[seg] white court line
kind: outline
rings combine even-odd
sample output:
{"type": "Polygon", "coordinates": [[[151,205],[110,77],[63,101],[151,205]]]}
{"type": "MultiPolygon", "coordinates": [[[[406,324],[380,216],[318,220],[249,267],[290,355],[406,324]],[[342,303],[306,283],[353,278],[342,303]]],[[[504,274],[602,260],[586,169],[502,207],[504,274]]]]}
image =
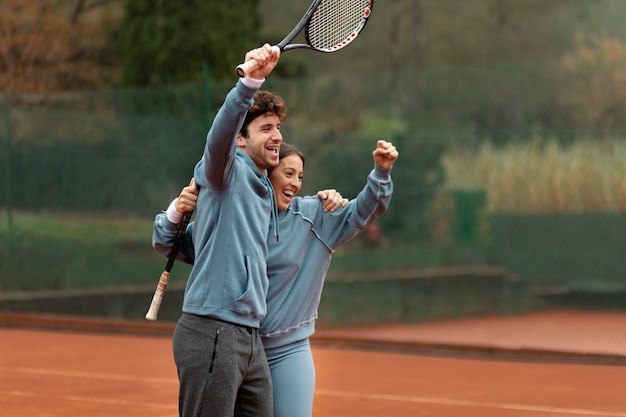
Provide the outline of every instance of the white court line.
{"type": "Polygon", "coordinates": [[[72,377],[111,380],[117,380],[137,382],[163,383],[170,384],[178,384],[178,379],[173,378],[142,376],[88,372],[62,370],[56,369],[37,368],[17,367],[4,367],[0,366],[0,372],[8,372],[30,374],[46,375],[72,377]]]}
{"type": "Polygon", "coordinates": [[[177,410],[178,408],[177,404],[172,405],[155,403],[149,402],[150,403],[128,401],[120,400],[78,396],[70,395],[65,396],[61,395],[49,395],[38,393],[19,391],[8,391],[7,394],[14,396],[37,398],[54,398],[55,401],[59,400],[76,401],[102,404],[126,406],[144,407],[177,410]]]}
{"type": "MultiPolygon", "coordinates": [[[[585,416],[610,417],[626,417],[626,412],[617,412],[538,406],[522,404],[484,402],[470,401],[430,397],[406,396],[395,395],[325,390],[316,389],[314,394],[319,395],[363,399],[369,399],[441,405],[449,405],[520,411],[530,411],[550,414],[565,414],[585,416]]],[[[174,378],[150,377],[141,377],[130,375],[98,373],[39,368],[7,367],[0,367],[0,372],[8,372],[59,376],[139,382],[178,384],[178,380],[174,378]]],[[[58,398],[64,398],[68,400],[92,402],[99,402],[112,404],[145,406],[172,409],[177,409],[177,406],[168,406],[149,403],[132,403],[124,401],[98,399],[85,397],[71,396],[62,397],[54,396],[58,398]]],[[[49,396],[18,391],[11,391],[12,395],[30,396],[45,398],[49,396]]]]}
{"type": "Polygon", "coordinates": [[[598,411],[593,410],[538,406],[521,404],[481,402],[429,397],[407,396],[381,394],[348,392],[342,391],[321,390],[317,389],[315,395],[321,395],[362,399],[370,399],[428,404],[441,405],[452,405],[459,406],[521,411],[529,411],[545,413],[607,417],[626,417],[626,413],[622,412],[598,411]]]}

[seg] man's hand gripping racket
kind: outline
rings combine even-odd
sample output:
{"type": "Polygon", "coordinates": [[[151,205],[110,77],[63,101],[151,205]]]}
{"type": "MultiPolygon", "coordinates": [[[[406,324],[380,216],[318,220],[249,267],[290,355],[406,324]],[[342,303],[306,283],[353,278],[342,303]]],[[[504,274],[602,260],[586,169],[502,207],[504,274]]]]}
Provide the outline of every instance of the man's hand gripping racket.
{"type": "MultiPolygon", "coordinates": [[[[328,53],[338,51],[353,41],[359,34],[367,22],[372,12],[373,0],[314,0],[307,11],[299,22],[293,29],[281,42],[276,45],[282,52],[295,49],[308,49],[328,53]],[[305,43],[290,44],[304,28],[305,43]]],[[[237,74],[241,77],[245,77],[259,67],[258,63],[253,59],[237,66],[237,74]]]]}

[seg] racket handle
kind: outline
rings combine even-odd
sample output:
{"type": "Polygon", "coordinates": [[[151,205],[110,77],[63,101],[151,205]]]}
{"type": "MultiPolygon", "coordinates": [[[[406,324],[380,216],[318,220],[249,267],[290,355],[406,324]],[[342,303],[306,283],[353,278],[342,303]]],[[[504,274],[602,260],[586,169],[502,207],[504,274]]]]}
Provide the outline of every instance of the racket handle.
{"type": "Polygon", "coordinates": [[[250,60],[237,66],[236,71],[238,76],[243,78],[253,71],[259,68],[259,66],[256,60],[252,59],[250,60]]]}
{"type": "Polygon", "coordinates": [[[157,319],[157,315],[169,281],[170,272],[164,270],[160,278],[157,286],[150,306],[148,311],[145,316],[146,320],[153,321],[157,319]]]}

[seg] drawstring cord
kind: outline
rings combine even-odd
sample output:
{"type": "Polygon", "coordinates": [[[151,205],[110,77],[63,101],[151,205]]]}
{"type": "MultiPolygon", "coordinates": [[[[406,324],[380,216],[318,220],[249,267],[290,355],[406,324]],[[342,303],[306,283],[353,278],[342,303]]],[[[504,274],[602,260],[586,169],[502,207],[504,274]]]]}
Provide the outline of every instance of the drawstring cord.
{"type": "Polygon", "coordinates": [[[275,193],[271,184],[271,183],[267,177],[267,174],[263,176],[265,183],[266,187],[271,195],[271,222],[273,226],[273,234],[277,241],[279,241],[279,235],[278,212],[278,207],[276,198],[275,193]]]}

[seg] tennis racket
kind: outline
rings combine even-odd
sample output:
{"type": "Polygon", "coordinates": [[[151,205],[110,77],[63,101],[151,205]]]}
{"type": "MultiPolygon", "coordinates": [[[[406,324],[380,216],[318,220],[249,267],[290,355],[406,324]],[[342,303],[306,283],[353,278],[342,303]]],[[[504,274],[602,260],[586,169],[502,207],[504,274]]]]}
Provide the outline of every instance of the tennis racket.
{"type": "Polygon", "coordinates": [[[171,270],[176,259],[182,237],[188,225],[193,211],[184,212],[179,224],[176,236],[173,243],[171,250],[168,256],[168,260],[165,269],[161,275],[148,311],[144,317],[148,320],[153,321],[157,319],[158,312],[168,284],[171,270]]]}
{"type": "MultiPolygon", "coordinates": [[[[282,52],[297,49],[309,49],[327,53],[336,52],[351,43],[361,33],[371,14],[374,0],[314,0],[300,21],[286,37],[277,45],[282,52]],[[305,43],[290,44],[304,28],[305,43]]],[[[237,73],[240,77],[244,77],[259,67],[255,60],[251,60],[237,66],[237,73]]]]}

